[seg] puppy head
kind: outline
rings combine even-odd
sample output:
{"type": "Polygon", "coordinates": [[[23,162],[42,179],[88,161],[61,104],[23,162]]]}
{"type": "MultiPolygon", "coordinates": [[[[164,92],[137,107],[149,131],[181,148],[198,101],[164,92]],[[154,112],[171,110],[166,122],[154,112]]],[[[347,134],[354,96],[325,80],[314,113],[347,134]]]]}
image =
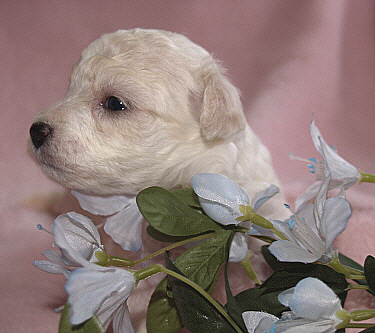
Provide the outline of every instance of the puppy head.
{"type": "Polygon", "coordinates": [[[67,187],[93,194],[105,194],[136,193],[147,186],[158,185],[170,188],[188,181],[194,173],[206,170],[195,170],[194,163],[199,166],[199,160],[206,151],[243,130],[246,125],[238,92],[223,74],[222,68],[205,50],[181,35],[164,31],[136,29],[104,35],[86,48],[73,71],[69,88],[65,98],[36,117],[31,129],[30,151],[47,175],[67,187]]]}

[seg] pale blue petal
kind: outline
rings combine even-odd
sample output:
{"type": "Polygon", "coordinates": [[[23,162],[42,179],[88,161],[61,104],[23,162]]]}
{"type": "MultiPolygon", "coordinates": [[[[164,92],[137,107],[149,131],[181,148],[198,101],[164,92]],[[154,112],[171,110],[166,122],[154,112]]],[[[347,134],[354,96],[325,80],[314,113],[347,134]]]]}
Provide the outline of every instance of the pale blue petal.
{"type": "Polygon", "coordinates": [[[297,241],[291,232],[291,227],[289,223],[288,222],[293,218],[290,218],[290,219],[284,222],[285,221],[273,220],[272,222],[275,228],[276,229],[284,235],[288,240],[292,241],[297,242],[297,241]]]}
{"type": "Polygon", "coordinates": [[[255,311],[247,311],[242,313],[242,317],[243,319],[248,332],[253,333],[257,333],[256,329],[259,328],[263,329],[263,331],[268,332],[272,328],[273,324],[279,319],[275,316],[265,312],[255,311]],[[263,324],[259,326],[258,326],[262,320],[263,319],[268,319],[267,322],[263,322],[263,324]]]}
{"type": "Polygon", "coordinates": [[[275,194],[279,193],[279,188],[276,186],[272,184],[266,189],[257,193],[254,197],[252,201],[252,207],[253,207],[255,211],[257,211],[261,205],[269,199],[273,197],[275,194]]]}
{"type": "Polygon", "coordinates": [[[63,266],[47,261],[43,260],[37,260],[32,263],[35,267],[43,271],[53,274],[62,274],[64,273],[64,269],[63,266]]]}
{"type": "Polygon", "coordinates": [[[295,289],[295,287],[291,288],[290,288],[282,292],[278,295],[278,301],[283,305],[287,307],[291,306],[290,305],[291,300],[293,296],[295,289]]]}
{"type": "Polygon", "coordinates": [[[81,207],[85,210],[93,214],[98,215],[106,216],[111,215],[118,212],[122,209],[127,205],[129,200],[135,196],[131,195],[120,195],[102,196],[90,195],[74,190],[70,191],[77,199],[81,207]]]}
{"type": "Polygon", "coordinates": [[[248,251],[247,238],[244,234],[240,233],[235,233],[235,234],[232,241],[229,254],[229,262],[241,262],[246,258],[248,251]]]}
{"type": "MultiPolygon", "coordinates": [[[[101,249],[100,236],[96,227],[89,218],[74,212],[69,212],[69,213],[58,216],[55,220],[52,227],[52,231],[54,234],[56,243],[60,248],[62,247],[66,250],[68,250],[67,245],[83,258],[89,261],[97,261],[94,253],[101,249]],[[58,231],[64,234],[64,240],[56,235],[58,231]],[[64,246],[59,242],[63,240],[64,246]]],[[[74,259],[71,253],[67,259],[74,259]]],[[[64,251],[63,253],[64,257],[66,254],[64,251]]]]}
{"type": "Polygon", "coordinates": [[[275,239],[279,239],[279,237],[274,234],[272,230],[261,227],[257,225],[253,224],[249,230],[246,234],[248,235],[255,236],[260,236],[269,237],[275,239]]]}
{"type": "Polygon", "coordinates": [[[295,206],[297,211],[301,209],[306,203],[315,197],[320,187],[322,182],[321,181],[317,181],[319,182],[316,182],[310,186],[308,188],[304,193],[297,197],[296,201],[295,202],[295,206]]]}
{"type": "Polygon", "coordinates": [[[127,305],[126,303],[118,309],[114,317],[113,324],[113,332],[116,333],[135,333],[135,330],[131,322],[129,310],[127,305]]]}
{"type": "Polygon", "coordinates": [[[246,193],[243,189],[226,177],[216,174],[210,174],[207,173],[203,174],[199,174],[192,177],[191,181],[193,189],[198,196],[202,207],[206,214],[211,217],[215,221],[224,225],[233,224],[237,224],[239,223],[236,218],[243,215],[239,211],[239,205],[245,205],[249,204],[249,199],[246,193]]]}
{"type": "Polygon", "coordinates": [[[355,184],[360,178],[360,174],[357,168],[356,168],[345,160],[340,156],[330,147],[322,141],[322,155],[326,163],[327,170],[331,175],[333,179],[340,179],[344,180],[345,179],[348,184],[346,184],[346,188],[350,186],[355,184]]]}
{"type": "Polygon", "coordinates": [[[112,307],[105,306],[113,312],[117,310],[119,304],[125,302],[135,285],[135,280],[133,274],[123,269],[111,268],[105,268],[97,266],[98,270],[82,268],[79,268],[71,273],[67,282],[65,288],[69,295],[68,302],[71,305],[69,318],[72,325],[78,325],[89,319],[100,310],[105,301],[108,306],[108,300],[111,300],[112,307]]]}
{"type": "Polygon", "coordinates": [[[61,266],[64,266],[65,263],[60,254],[53,250],[49,249],[42,252],[42,254],[43,256],[52,262],[61,266]]]}
{"type": "Polygon", "coordinates": [[[269,246],[269,250],[279,261],[292,262],[310,263],[314,262],[319,259],[321,255],[315,255],[309,252],[298,245],[290,241],[284,240],[280,240],[275,242],[274,242],[269,246]]]}
{"type": "Polygon", "coordinates": [[[339,179],[350,178],[355,179],[359,181],[360,175],[357,169],[340,156],[338,155],[336,151],[329,146],[325,141],[321,135],[319,130],[316,126],[314,120],[312,120],[310,126],[310,131],[311,137],[315,147],[318,151],[323,157],[325,161],[333,180],[334,179],[339,179]]]}
{"type": "Polygon", "coordinates": [[[134,198],[127,207],[118,213],[112,216],[107,219],[104,226],[104,230],[114,241],[120,245],[123,249],[133,251],[138,251],[142,244],[142,231],[143,217],[140,212],[134,198]]]}
{"type": "Polygon", "coordinates": [[[276,332],[273,330],[275,327],[275,325],[277,317],[276,317],[272,315],[269,316],[273,316],[271,318],[265,317],[260,320],[258,325],[254,331],[254,333],[261,333],[276,332]]]}
{"type": "Polygon", "coordinates": [[[307,333],[336,333],[335,323],[331,320],[327,319],[318,321],[301,318],[297,318],[289,320],[285,320],[281,319],[275,325],[275,332],[280,333],[302,333],[300,332],[307,333]]]}
{"type": "MultiPolygon", "coordinates": [[[[60,223],[54,223],[52,228],[55,239],[55,243],[59,248],[63,256],[64,261],[66,265],[71,266],[84,266],[91,263],[87,259],[83,257],[83,255],[71,246],[71,240],[72,239],[68,240],[66,235],[66,231],[60,223]]],[[[91,257],[90,253],[85,253],[88,251],[82,251],[90,257],[91,257]]],[[[86,249],[84,245],[82,249],[86,249]]],[[[95,266],[97,265],[91,264],[95,266]]]]}
{"type": "Polygon", "coordinates": [[[207,215],[213,220],[223,225],[229,225],[233,224],[237,225],[241,222],[236,219],[244,214],[239,212],[239,208],[236,204],[231,207],[225,206],[219,203],[207,200],[199,197],[199,201],[202,208],[207,215]]]}
{"type": "Polygon", "coordinates": [[[245,191],[239,186],[231,180],[226,177],[216,174],[204,173],[193,176],[191,180],[192,186],[195,192],[198,196],[208,200],[217,202],[223,205],[227,205],[230,206],[234,202],[245,205],[249,203],[249,198],[245,191]]]}
{"type": "Polygon", "coordinates": [[[300,281],[295,287],[294,293],[289,303],[289,306],[292,312],[297,316],[313,320],[317,320],[321,318],[333,318],[337,311],[341,310],[340,300],[332,290],[324,283],[318,279],[309,277],[311,278],[306,278],[300,281]]]}
{"type": "Polygon", "coordinates": [[[314,216],[317,226],[317,228],[320,228],[320,221],[322,217],[323,213],[324,205],[327,199],[327,194],[328,188],[331,178],[329,175],[322,183],[317,193],[316,198],[314,204],[314,216]]]}
{"type": "Polygon", "coordinates": [[[327,248],[331,246],[335,238],[341,233],[345,230],[348,221],[351,215],[351,208],[349,203],[345,198],[338,197],[328,199],[325,203],[323,215],[321,220],[321,224],[320,231],[322,235],[325,239],[325,243],[327,248]]]}

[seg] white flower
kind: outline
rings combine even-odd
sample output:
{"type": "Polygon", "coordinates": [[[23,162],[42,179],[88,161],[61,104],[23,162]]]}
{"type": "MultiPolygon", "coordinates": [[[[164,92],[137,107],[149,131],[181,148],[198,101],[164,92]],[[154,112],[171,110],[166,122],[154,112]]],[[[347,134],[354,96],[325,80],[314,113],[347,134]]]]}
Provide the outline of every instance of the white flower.
{"type": "Polygon", "coordinates": [[[260,333],[271,332],[279,318],[271,314],[265,313],[267,312],[251,311],[247,311],[242,313],[242,316],[246,327],[249,333],[260,333]]]}
{"type": "Polygon", "coordinates": [[[334,254],[333,241],[344,230],[351,215],[351,209],[347,200],[339,195],[333,198],[327,198],[328,185],[331,179],[328,177],[321,186],[317,195],[314,205],[304,206],[288,220],[284,222],[278,221],[273,221],[275,228],[285,235],[288,240],[279,240],[270,244],[269,251],[280,261],[310,263],[318,260],[324,264],[332,260],[334,254]]]}
{"type": "MultiPolygon", "coordinates": [[[[240,211],[240,205],[246,206],[250,206],[250,199],[244,190],[230,179],[218,174],[202,173],[192,177],[191,182],[193,189],[198,196],[202,208],[207,215],[215,221],[223,225],[228,225],[232,224],[237,225],[241,223],[237,218],[244,216],[240,211]]],[[[236,233],[233,239],[230,250],[229,259],[230,262],[240,262],[244,260],[248,251],[246,237],[243,233],[236,233]]],[[[251,203],[255,212],[263,203],[280,191],[274,184],[267,188],[267,189],[256,194],[251,203]]],[[[241,224],[248,227],[249,222],[241,224]]]]}
{"type": "Polygon", "coordinates": [[[77,199],[81,207],[92,214],[104,216],[110,216],[105,220],[104,230],[110,237],[124,249],[136,252],[139,250],[142,244],[142,226],[143,218],[136,203],[136,197],[131,195],[96,196],[92,195],[89,195],[73,190],[72,193],[77,199]]]}
{"type": "Polygon", "coordinates": [[[55,238],[55,243],[61,252],[61,255],[57,252],[53,250],[48,250],[41,252],[49,261],[41,260],[33,262],[34,266],[44,271],[55,274],[63,274],[67,277],[72,269],[83,266],[81,265],[87,261],[92,262],[98,261],[95,255],[98,252],[103,252],[103,247],[101,244],[100,236],[97,229],[90,219],[80,214],[71,212],[58,216],[55,220],[52,226],[52,232],[55,238]]]}
{"type": "Polygon", "coordinates": [[[96,314],[106,330],[110,323],[113,319],[113,325],[114,333],[131,333],[135,332],[130,320],[129,311],[127,305],[127,299],[134,288],[136,281],[134,275],[130,272],[126,270],[117,268],[107,268],[96,265],[87,265],[86,263],[85,267],[74,270],[70,275],[66,283],[65,288],[69,295],[68,300],[70,307],[69,320],[72,325],[79,325],[92,317],[96,314]]]}
{"type": "Polygon", "coordinates": [[[281,304],[290,308],[290,311],[283,312],[280,319],[268,313],[255,311],[247,311],[242,314],[248,333],[334,333],[337,327],[343,320],[338,318],[337,314],[344,311],[341,306],[340,300],[332,290],[324,283],[318,279],[309,277],[302,280],[293,288],[291,288],[279,294],[278,299],[281,304]]]}
{"type": "MultiPolygon", "coordinates": [[[[321,184],[329,173],[331,177],[330,189],[338,187],[342,187],[346,189],[355,184],[361,179],[361,175],[357,168],[352,165],[338,155],[335,149],[328,145],[322,136],[319,130],[316,126],[313,119],[310,124],[310,133],[314,146],[321,155],[323,159],[323,162],[311,157],[308,166],[310,168],[310,172],[316,174],[317,181],[307,189],[305,193],[298,197],[296,201],[296,209],[297,209],[310,200],[314,198],[321,184]]],[[[291,158],[299,159],[292,155],[291,158]]]]}
{"type": "Polygon", "coordinates": [[[278,298],[282,304],[290,308],[291,311],[283,313],[281,319],[275,324],[275,332],[286,333],[326,333],[335,332],[337,326],[343,321],[336,316],[338,312],[343,310],[339,299],[333,291],[323,282],[315,278],[310,277],[302,280],[293,288],[287,290],[281,293],[278,298]]]}

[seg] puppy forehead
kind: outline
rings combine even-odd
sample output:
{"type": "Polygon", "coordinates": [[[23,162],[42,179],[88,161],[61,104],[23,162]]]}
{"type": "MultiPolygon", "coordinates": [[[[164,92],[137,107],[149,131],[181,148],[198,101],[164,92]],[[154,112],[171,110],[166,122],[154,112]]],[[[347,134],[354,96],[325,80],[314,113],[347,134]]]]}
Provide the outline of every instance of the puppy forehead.
{"type": "Polygon", "coordinates": [[[102,35],[100,38],[90,44],[82,53],[82,59],[89,58],[99,53],[110,58],[123,56],[144,57],[148,59],[159,59],[164,54],[171,58],[174,54],[180,58],[192,59],[207,56],[208,52],[204,49],[191,41],[183,35],[167,31],[148,29],[121,30],[111,33],[102,35]]]}

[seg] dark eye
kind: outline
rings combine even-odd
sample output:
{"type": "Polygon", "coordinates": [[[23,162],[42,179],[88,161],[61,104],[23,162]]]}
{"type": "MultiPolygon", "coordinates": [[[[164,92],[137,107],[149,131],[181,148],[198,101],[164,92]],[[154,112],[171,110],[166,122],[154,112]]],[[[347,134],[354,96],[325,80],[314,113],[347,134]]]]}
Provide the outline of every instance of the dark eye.
{"type": "Polygon", "coordinates": [[[111,96],[107,98],[103,104],[104,108],[105,108],[112,111],[121,111],[126,109],[127,108],[125,103],[124,103],[118,98],[114,96],[111,96]]]}

